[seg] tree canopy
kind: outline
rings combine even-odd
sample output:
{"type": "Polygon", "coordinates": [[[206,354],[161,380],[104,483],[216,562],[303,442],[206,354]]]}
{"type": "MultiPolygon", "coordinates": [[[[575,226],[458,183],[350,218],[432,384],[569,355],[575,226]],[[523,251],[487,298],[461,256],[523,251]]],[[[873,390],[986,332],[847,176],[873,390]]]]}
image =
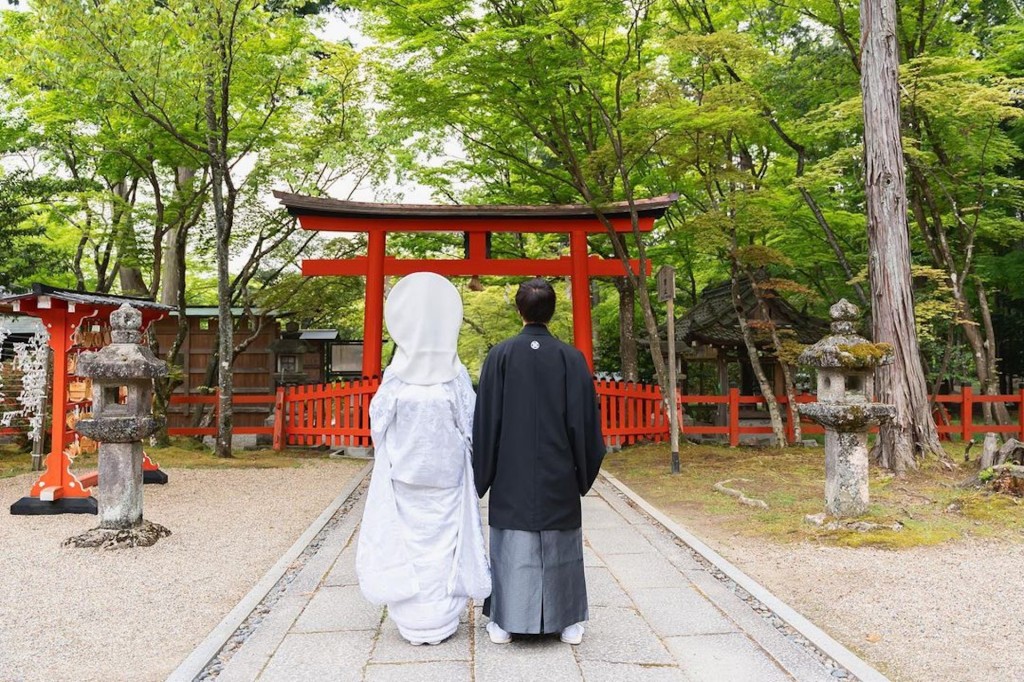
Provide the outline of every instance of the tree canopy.
{"type": "MultiPolygon", "coordinates": [[[[323,3],[172,0],[166,3],[40,0],[24,11],[3,11],[0,32],[0,286],[16,287],[32,280],[157,297],[172,303],[225,297],[238,306],[287,299],[309,321],[359,334],[361,284],[305,281],[296,272],[301,257],[359,253],[360,238],[321,239],[304,232],[267,197],[271,188],[348,198],[360,187],[394,201],[409,180],[430,190],[437,201],[465,203],[607,203],[677,192],[680,198],[651,235],[592,235],[590,249],[600,255],[675,265],[680,276],[676,308],[689,310],[706,286],[753,277],[759,296],[777,296],[818,317],[840,296],[871,309],[866,213],[860,6],[846,0],[440,0],[358,1],[344,11],[323,3]],[[362,33],[354,43],[326,38],[341,11],[362,33]]],[[[917,333],[930,393],[954,382],[974,382],[983,392],[1009,391],[1012,378],[1024,375],[1020,278],[1024,270],[1024,121],[1024,15],[1015,0],[901,1],[896,2],[902,139],[917,333]]],[[[657,331],[665,318],[647,280],[634,274],[593,284],[599,369],[664,381],[657,331]]],[[[483,291],[467,291],[463,351],[477,359],[504,331],[509,280],[487,279],[483,291]]],[[[557,235],[494,235],[496,256],[549,257],[566,254],[569,244],[557,235]]],[[[392,255],[461,255],[462,235],[399,235],[388,242],[392,255]]],[[[768,338],[780,355],[792,356],[791,342],[770,322],[745,330],[752,366],[759,364],[752,340],[768,338]]]]}

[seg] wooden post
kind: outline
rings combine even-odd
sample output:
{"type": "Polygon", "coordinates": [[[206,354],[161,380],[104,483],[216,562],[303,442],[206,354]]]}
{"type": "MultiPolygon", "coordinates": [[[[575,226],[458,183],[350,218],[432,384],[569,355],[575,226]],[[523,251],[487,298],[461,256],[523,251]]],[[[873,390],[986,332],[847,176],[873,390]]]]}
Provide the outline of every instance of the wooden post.
{"type": "MultiPolygon", "coordinates": [[[[786,427],[786,439],[789,444],[795,444],[795,419],[798,418],[795,406],[790,406],[788,402],[788,396],[781,397],[786,400],[787,409],[786,412],[786,419],[785,423],[786,427]]],[[[794,392],[794,398],[800,393],[794,392]]]]}
{"type": "Polygon", "coordinates": [[[285,402],[285,388],[279,387],[276,391],[274,409],[274,427],[272,439],[272,446],[275,451],[280,451],[284,449],[285,417],[285,412],[284,408],[285,402]]]}
{"type": "Polygon", "coordinates": [[[962,386],[961,397],[961,436],[964,443],[968,442],[972,438],[973,428],[973,410],[972,387],[966,384],[962,386]]]}
{"type": "Polygon", "coordinates": [[[572,273],[571,277],[573,316],[573,327],[574,345],[583,353],[592,373],[594,368],[593,355],[593,337],[588,266],[588,248],[585,230],[573,230],[570,237],[570,254],[572,262],[572,273]]]}
{"type": "Polygon", "coordinates": [[[679,447],[679,427],[677,394],[674,303],[675,287],[674,268],[670,266],[663,266],[657,273],[657,287],[659,300],[666,303],[667,332],[668,376],[668,395],[662,396],[669,411],[669,417],[671,452],[671,473],[676,474],[680,473],[679,447]]]}
{"type": "MultiPolygon", "coordinates": [[[[49,319],[43,318],[49,328],[49,346],[53,357],[52,374],[53,380],[51,434],[51,451],[48,460],[53,459],[56,465],[56,460],[64,458],[64,451],[68,444],[67,407],[68,396],[67,357],[70,345],[70,339],[76,325],[69,325],[68,315],[59,313],[49,319]]],[[[47,488],[55,484],[62,489],[68,482],[64,473],[64,468],[60,466],[57,481],[49,480],[47,488]]],[[[33,490],[33,494],[39,494],[40,490],[33,490]]]]}
{"type": "Polygon", "coordinates": [[[1024,443],[1024,387],[1020,391],[1019,399],[1018,416],[1019,428],[1018,439],[1024,443]]]}
{"type": "Polygon", "coordinates": [[[738,388],[733,387],[729,389],[728,398],[729,399],[728,406],[729,418],[728,422],[730,447],[737,447],[740,443],[739,423],[740,419],[739,401],[740,393],[738,388]]]}
{"type": "Polygon", "coordinates": [[[381,373],[383,325],[384,289],[384,269],[386,245],[386,234],[381,230],[371,230],[368,234],[368,255],[365,292],[364,327],[364,347],[362,373],[367,377],[377,376],[381,373]]]}
{"type": "MultiPolygon", "coordinates": [[[[727,396],[729,389],[728,363],[724,355],[724,348],[716,348],[716,368],[717,366],[720,395],[727,396]]],[[[729,413],[727,405],[719,403],[716,407],[716,414],[717,426],[728,426],[729,421],[729,413]]]]}
{"type": "Polygon", "coordinates": [[[669,393],[668,404],[670,412],[671,473],[676,474],[680,473],[679,442],[679,427],[677,393],[676,382],[677,384],[675,346],[674,299],[668,298],[666,305],[668,344],[669,393]]]}

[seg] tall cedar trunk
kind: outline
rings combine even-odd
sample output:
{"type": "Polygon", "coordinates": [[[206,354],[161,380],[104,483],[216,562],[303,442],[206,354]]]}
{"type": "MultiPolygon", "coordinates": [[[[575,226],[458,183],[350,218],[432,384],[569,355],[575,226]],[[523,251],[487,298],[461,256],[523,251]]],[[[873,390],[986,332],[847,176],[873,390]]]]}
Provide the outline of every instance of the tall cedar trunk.
{"type": "Polygon", "coordinates": [[[146,296],[148,292],[148,287],[145,282],[140,268],[136,267],[127,267],[123,265],[118,270],[119,280],[121,291],[124,295],[141,296],[146,296]]]}
{"type": "Polygon", "coordinates": [[[874,341],[893,345],[894,362],[878,369],[876,383],[879,399],[896,407],[896,419],[881,427],[874,453],[879,464],[900,473],[916,466],[915,449],[925,453],[943,453],[931,414],[914,319],[903,155],[900,132],[895,0],[861,0],[861,38],[865,173],[873,331],[874,341]]]}
{"type": "Polygon", "coordinates": [[[614,278],[614,283],[619,295],[619,340],[620,370],[624,381],[638,381],[639,376],[638,367],[637,342],[635,328],[635,294],[625,277],[614,278]]]}
{"type": "Polygon", "coordinates": [[[233,322],[231,308],[231,286],[229,266],[230,227],[225,205],[224,187],[226,174],[229,172],[223,150],[220,145],[221,125],[227,125],[227,121],[218,121],[216,109],[217,93],[212,75],[207,75],[205,108],[207,128],[207,142],[212,174],[212,198],[216,239],[217,286],[218,294],[218,383],[219,391],[217,429],[215,452],[216,457],[232,457],[231,449],[233,378],[231,370],[231,362],[233,347],[233,322]]]}
{"type": "MultiPolygon", "coordinates": [[[[747,320],[745,307],[743,303],[739,284],[740,270],[734,255],[731,271],[731,296],[738,322],[751,365],[768,409],[775,441],[778,447],[786,447],[786,437],[784,425],[774,391],[774,387],[768,379],[759,358],[754,337],[747,320]]],[[[733,230],[733,253],[736,253],[736,234],[733,230]]]]}

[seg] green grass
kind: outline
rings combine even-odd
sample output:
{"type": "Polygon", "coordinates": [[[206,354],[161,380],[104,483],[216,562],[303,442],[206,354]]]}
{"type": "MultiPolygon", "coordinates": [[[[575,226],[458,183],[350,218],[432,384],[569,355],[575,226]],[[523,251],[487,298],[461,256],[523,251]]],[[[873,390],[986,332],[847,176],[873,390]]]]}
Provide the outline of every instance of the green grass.
{"type": "MultiPolygon", "coordinates": [[[[278,452],[271,449],[245,450],[235,450],[233,458],[216,458],[209,449],[189,438],[174,438],[170,447],[161,448],[150,446],[145,447],[146,453],[163,468],[216,469],[261,468],[285,468],[301,466],[303,462],[310,460],[328,460],[325,451],[309,449],[291,449],[278,452]]],[[[0,479],[25,473],[31,471],[31,455],[11,446],[0,445],[0,479]]],[[[96,454],[83,454],[73,462],[73,472],[84,472],[96,469],[96,454]]]]}
{"type": "Polygon", "coordinates": [[[644,445],[607,455],[604,467],[665,512],[686,524],[713,533],[769,539],[778,542],[814,541],[825,545],[854,547],[867,546],[895,549],[936,544],[971,537],[997,537],[1024,542],[1024,502],[1013,498],[958,486],[974,471],[963,468],[951,472],[931,461],[902,479],[873,467],[870,474],[871,507],[863,519],[880,524],[903,523],[902,530],[883,529],[864,532],[818,528],[804,521],[804,516],[824,511],[824,454],[822,448],[759,449],[688,445],[680,447],[681,475],[669,474],[670,453],[666,445],[644,445]],[[728,486],[742,490],[748,497],[764,500],[770,507],[766,510],[743,506],[736,499],[713,490],[715,482],[743,478],[750,482],[735,481],[728,486]]]}

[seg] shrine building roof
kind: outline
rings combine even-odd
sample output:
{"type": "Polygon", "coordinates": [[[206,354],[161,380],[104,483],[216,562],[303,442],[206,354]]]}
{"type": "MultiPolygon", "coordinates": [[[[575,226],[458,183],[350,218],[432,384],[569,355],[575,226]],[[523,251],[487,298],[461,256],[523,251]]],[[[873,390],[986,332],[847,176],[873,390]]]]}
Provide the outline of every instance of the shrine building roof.
{"type": "Polygon", "coordinates": [[[29,292],[19,293],[9,293],[0,297],[0,307],[15,308],[18,302],[32,300],[36,301],[39,308],[47,307],[40,302],[48,298],[62,301],[72,304],[89,305],[116,308],[127,302],[135,307],[149,309],[155,311],[170,311],[173,307],[152,301],[146,298],[89,292],[54,287],[38,283],[33,283],[29,292]]]}

